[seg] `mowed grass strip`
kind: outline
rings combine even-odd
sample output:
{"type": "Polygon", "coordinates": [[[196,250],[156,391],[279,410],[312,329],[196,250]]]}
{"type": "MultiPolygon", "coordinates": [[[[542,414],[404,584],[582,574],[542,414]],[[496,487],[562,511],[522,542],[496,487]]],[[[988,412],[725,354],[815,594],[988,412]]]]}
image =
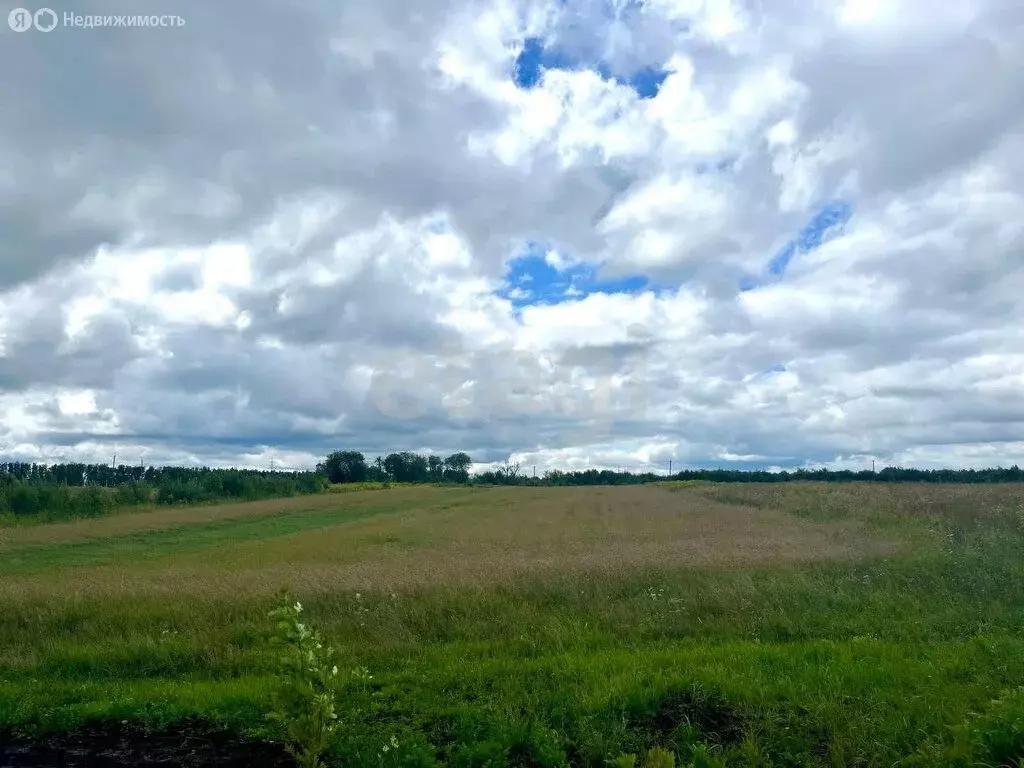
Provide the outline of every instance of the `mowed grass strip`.
{"type": "Polygon", "coordinates": [[[429,502],[436,495],[465,492],[469,489],[420,486],[400,486],[383,489],[364,489],[346,494],[340,498],[335,492],[255,501],[129,509],[96,518],[28,526],[0,524],[0,552],[27,546],[48,544],[94,538],[104,538],[134,532],[194,525],[217,521],[279,514],[285,512],[363,504],[384,498],[419,502],[425,500],[429,502]]]}
{"type": "Polygon", "coordinates": [[[306,498],[306,509],[293,504],[277,511],[267,502],[259,502],[254,515],[239,517],[241,505],[233,505],[228,517],[209,516],[216,508],[209,508],[205,521],[188,524],[166,525],[167,517],[162,518],[159,525],[127,532],[116,532],[104,537],[88,536],[81,538],[9,546],[0,559],[0,574],[30,574],[57,568],[77,568],[115,563],[119,568],[140,560],[173,557],[196,551],[228,546],[235,542],[282,537],[301,532],[350,523],[370,516],[400,512],[408,509],[411,500],[408,493],[391,496],[375,495],[353,502],[351,496],[342,501],[335,495],[311,502],[306,498]]]}

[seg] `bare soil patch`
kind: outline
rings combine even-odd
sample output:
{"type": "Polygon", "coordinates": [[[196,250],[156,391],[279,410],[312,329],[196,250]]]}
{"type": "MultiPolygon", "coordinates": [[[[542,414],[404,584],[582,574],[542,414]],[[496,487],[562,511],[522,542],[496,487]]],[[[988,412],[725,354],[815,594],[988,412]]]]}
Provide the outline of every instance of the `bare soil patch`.
{"type": "Polygon", "coordinates": [[[17,739],[8,731],[0,730],[0,768],[152,768],[172,766],[186,768],[204,768],[215,766],[223,768],[292,768],[295,764],[282,745],[274,742],[239,739],[234,733],[195,721],[186,721],[160,731],[149,731],[134,723],[105,723],[88,725],[67,732],[51,734],[36,740],[17,739]]]}

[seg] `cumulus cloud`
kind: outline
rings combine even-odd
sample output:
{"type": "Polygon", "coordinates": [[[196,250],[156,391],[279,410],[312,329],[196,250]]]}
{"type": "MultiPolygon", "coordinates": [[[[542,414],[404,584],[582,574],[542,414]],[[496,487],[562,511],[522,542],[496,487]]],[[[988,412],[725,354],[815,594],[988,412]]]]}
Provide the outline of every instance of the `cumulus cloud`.
{"type": "MultiPolygon", "coordinates": [[[[1024,436],[1024,83],[1024,7],[1001,0],[936,5],[919,0],[755,3],[750,0],[449,0],[304,3],[178,1],[156,11],[182,17],[183,27],[1,30],[0,66],[19,75],[1,83],[0,158],[0,452],[10,458],[144,461],[303,467],[333,449],[468,451],[483,467],[511,458],[531,468],[734,466],[992,465],[1020,461],[1024,436]],[[526,253],[544,266],[507,280],[526,253]]],[[[92,0],[56,12],[110,17],[139,11],[127,0],[92,0]]]]}

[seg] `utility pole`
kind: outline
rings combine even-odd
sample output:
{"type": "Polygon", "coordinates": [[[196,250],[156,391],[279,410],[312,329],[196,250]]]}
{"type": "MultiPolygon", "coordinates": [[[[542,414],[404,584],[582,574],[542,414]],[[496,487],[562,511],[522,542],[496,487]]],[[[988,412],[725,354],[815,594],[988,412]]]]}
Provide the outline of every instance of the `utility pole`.
{"type": "Polygon", "coordinates": [[[669,473],[670,477],[672,473],[672,467],[673,463],[671,459],[669,461],[669,473]]]}
{"type": "Polygon", "coordinates": [[[872,459],[872,472],[874,475],[875,471],[875,461],[876,460],[872,459]]]}
{"type": "Polygon", "coordinates": [[[271,458],[270,463],[270,472],[272,473],[274,470],[274,460],[275,459],[271,458]]]}
{"type": "Polygon", "coordinates": [[[534,463],[533,468],[533,477],[536,478],[536,466],[534,463]]]}

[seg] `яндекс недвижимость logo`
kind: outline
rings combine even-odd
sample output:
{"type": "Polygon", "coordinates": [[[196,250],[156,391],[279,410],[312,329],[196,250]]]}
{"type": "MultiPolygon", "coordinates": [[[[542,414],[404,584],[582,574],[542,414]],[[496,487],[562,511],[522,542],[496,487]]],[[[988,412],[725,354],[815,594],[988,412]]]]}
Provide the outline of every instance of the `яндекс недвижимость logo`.
{"type": "Polygon", "coordinates": [[[41,8],[34,12],[24,8],[15,8],[8,14],[8,23],[11,29],[17,32],[23,32],[33,28],[43,32],[51,31],[59,24],[56,12],[48,8],[41,8]]]}
{"type": "Polygon", "coordinates": [[[80,28],[122,27],[126,28],[141,27],[184,27],[185,19],[176,14],[150,15],[139,14],[123,15],[102,15],[94,14],[86,15],[64,12],[61,18],[53,9],[43,7],[35,11],[18,7],[8,13],[8,25],[14,32],[24,32],[33,29],[43,32],[50,32],[58,26],[80,28]]]}

